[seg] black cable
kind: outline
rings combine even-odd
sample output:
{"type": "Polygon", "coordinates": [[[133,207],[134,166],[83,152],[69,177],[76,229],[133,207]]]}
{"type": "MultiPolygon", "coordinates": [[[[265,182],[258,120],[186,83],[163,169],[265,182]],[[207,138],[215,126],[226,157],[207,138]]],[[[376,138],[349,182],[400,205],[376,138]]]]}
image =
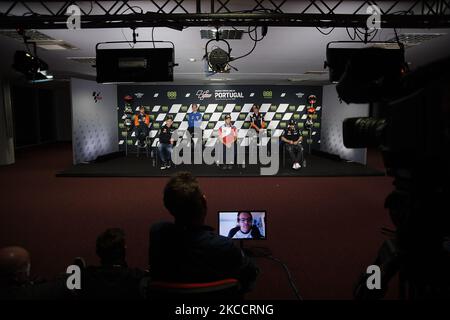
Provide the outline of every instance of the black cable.
{"type": "Polygon", "coordinates": [[[402,43],[401,43],[396,29],[394,26],[394,31],[396,38],[397,43],[400,45],[402,45],[402,43]]]}
{"type": "Polygon", "coordinates": [[[260,247],[256,246],[257,247],[252,247],[248,249],[244,249],[244,252],[250,256],[253,257],[268,258],[266,259],[272,260],[280,264],[281,264],[287,275],[291,288],[292,288],[297,299],[301,301],[303,300],[303,297],[300,295],[298,290],[295,284],[290,271],[286,264],[284,263],[279,259],[274,257],[270,252],[270,250],[264,247],[260,247]]]}
{"type": "MultiPolygon", "coordinates": [[[[236,27],[230,27],[236,31],[242,31],[244,33],[248,34],[252,32],[255,32],[253,31],[257,28],[256,26],[252,28],[254,29],[250,31],[245,31],[240,29],[234,28],[236,27]]],[[[249,28],[250,30],[250,27],[249,28]]]]}
{"type": "Polygon", "coordinates": [[[364,31],[359,30],[359,28],[354,28],[355,32],[358,34],[359,34],[364,37],[366,36],[366,33],[369,37],[373,33],[375,32],[376,34],[378,31],[378,29],[373,29],[369,32],[368,30],[364,29],[364,31]]]}
{"type": "Polygon", "coordinates": [[[35,52],[31,52],[30,47],[29,49],[29,44],[28,40],[31,39],[26,35],[26,31],[24,30],[23,29],[23,34],[21,34],[18,30],[19,35],[21,35],[25,46],[27,50],[28,53],[33,56],[35,55],[35,52]]]}
{"type": "Polygon", "coordinates": [[[346,27],[346,30],[349,37],[352,41],[356,39],[356,32],[354,29],[354,33],[353,38],[351,35],[349,31],[349,29],[350,28],[346,27]]]}
{"type": "Polygon", "coordinates": [[[125,35],[123,29],[124,28],[121,28],[121,32],[123,36],[124,37],[126,42],[127,42],[130,47],[131,48],[133,49],[134,48],[134,44],[129,43],[133,41],[129,41],[125,35]]]}
{"type": "Polygon", "coordinates": [[[358,29],[360,28],[353,28],[354,30],[354,37],[351,36],[348,30],[348,28],[346,28],[348,34],[351,40],[355,40],[356,38],[357,37],[361,42],[368,43],[374,40],[379,31],[378,29],[374,29],[367,33],[360,30],[358,29]],[[370,39],[368,38],[366,39],[366,34],[368,36],[372,35],[370,39]]]}
{"type": "MultiPolygon", "coordinates": [[[[137,6],[132,6],[126,9],[121,13],[119,14],[124,14],[130,10],[134,10],[132,9],[137,8],[141,10],[141,14],[143,14],[143,9],[141,7],[137,6]]],[[[131,48],[133,49],[135,45],[134,42],[132,46],[130,43],[131,41],[128,40],[125,35],[123,31],[123,28],[121,28],[121,32],[126,41],[130,47],[131,48]]]]}
{"type": "Polygon", "coordinates": [[[271,255],[270,255],[265,256],[265,257],[278,263],[283,267],[287,275],[289,283],[295,295],[298,300],[303,301],[303,297],[300,294],[295,284],[290,271],[289,270],[286,264],[285,264],[280,260],[279,259],[274,257],[271,255]]]}
{"type": "Polygon", "coordinates": [[[255,28],[255,36],[256,36],[254,40],[252,37],[250,38],[255,41],[254,42],[253,48],[246,54],[239,57],[233,59],[232,61],[234,61],[240,59],[249,55],[253,52],[256,47],[256,46],[258,42],[257,35],[257,31],[255,28]]]}
{"type": "MultiPolygon", "coordinates": [[[[254,39],[251,33],[249,31],[249,36],[251,40],[258,42],[264,39],[265,37],[264,35],[261,39],[257,39],[257,27],[256,27],[252,30],[254,30],[255,34],[256,37],[254,39]]],[[[250,27],[249,28],[250,30],[250,27]]]]}
{"type": "Polygon", "coordinates": [[[354,28],[355,32],[356,35],[361,42],[365,42],[365,39],[363,38],[361,38],[365,36],[365,34],[360,32],[358,28],[354,28]]]}
{"type": "Polygon", "coordinates": [[[322,29],[321,31],[319,27],[316,27],[317,30],[322,34],[327,36],[329,35],[334,31],[335,27],[331,27],[333,28],[327,33],[328,32],[323,32],[322,29]]]}
{"type": "Polygon", "coordinates": [[[139,13],[143,14],[143,10],[142,7],[138,6],[132,6],[128,8],[123,11],[124,12],[118,13],[120,14],[124,14],[130,10],[136,9],[134,8],[140,9],[141,12],[139,13]]]}
{"type": "Polygon", "coordinates": [[[152,30],[151,35],[152,37],[153,47],[156,48],[154,40],[154,31],[155,27],[153,27],[152,30]]]}

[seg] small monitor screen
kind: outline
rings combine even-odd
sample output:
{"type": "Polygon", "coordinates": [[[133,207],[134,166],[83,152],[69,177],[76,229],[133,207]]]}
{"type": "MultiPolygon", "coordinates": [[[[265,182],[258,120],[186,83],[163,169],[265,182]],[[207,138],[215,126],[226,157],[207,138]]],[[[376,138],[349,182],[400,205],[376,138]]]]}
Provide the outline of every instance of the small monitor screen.
{"type": "Polygon", "coordinates": [[[240,211],[219,211],[218,215],[219,227],[219,234],[232,239],[251,240],[257,240],[266,239],[266,212],[259,210],[242,210],[240,211]]]}

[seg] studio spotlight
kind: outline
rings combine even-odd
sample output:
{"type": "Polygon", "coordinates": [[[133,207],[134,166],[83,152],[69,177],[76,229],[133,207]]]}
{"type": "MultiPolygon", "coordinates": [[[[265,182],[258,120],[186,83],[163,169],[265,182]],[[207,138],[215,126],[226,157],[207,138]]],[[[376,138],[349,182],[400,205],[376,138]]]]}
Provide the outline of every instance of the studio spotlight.
{"type": "Polygon", "coordinates": [[[25,75],[27,80],[31,82],[44,82],[53,80],[53,75],[48,73],[48,65],[44,61],[33,55],[27,52],[23,51],[16,51],[14,57],[13,68],[17,71],[25,75]]]}
{"type": "Polygon", "coordinates": [[[229,73],[232,67],[228,64],[233,60],[231,56],[231,47],[229,43],[225,40],[220,37],[220,33],[217,28],[215,34],[215,38],[208,41],[205,46],[205,53],[204,57],[206,60],[209,68],[212,72],[217,73],[229,73]],[[213,46],[213,49],[208,53],[208,46],[213,42],[224,42],[227,50],[225,50],[217,46],[213,46]]]}
{"type": "Polygon", "coordinates": [[[230,57],[229,53],[224,50],[220,48],[215,48],[209,53],[208,58],[208,63],[210,67],[214,72],[221,73],[225,73],[230,71],[230,65],[229,67],[230,57]]]}

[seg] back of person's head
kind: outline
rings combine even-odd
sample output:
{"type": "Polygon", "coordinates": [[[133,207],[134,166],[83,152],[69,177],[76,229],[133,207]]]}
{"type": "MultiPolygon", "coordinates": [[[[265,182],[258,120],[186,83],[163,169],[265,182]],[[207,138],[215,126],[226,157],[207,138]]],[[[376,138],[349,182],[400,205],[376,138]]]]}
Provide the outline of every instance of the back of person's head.
{"type": "Polygon", "coordinates": [[[165,187],[164,192],[164,205],[175,218],[175,222],[187,225],[202,224],[207,211],[206,201],[196,178],[189,172],[180,172],[171,178],[165,187]]]}
{"type": "Polygon", "coordinates": [[[30,256],[27,250],[21,247],[15,246],[11,246],[0,249],[0,279],[1,285],[20,285],[25,283],[28,281],[29,277],[31,263],[30,262],[30,256]]]}
{"type": "Polygon", "coordinates": [[[110,228],[102,233],[97,237],[96,246],[96,251],[97,255],[100,259],[102,265],[117,265],[126,266],[126,261],[125,259],[126,253],[125,234],[123,230],[119,228],[110,228]]]}

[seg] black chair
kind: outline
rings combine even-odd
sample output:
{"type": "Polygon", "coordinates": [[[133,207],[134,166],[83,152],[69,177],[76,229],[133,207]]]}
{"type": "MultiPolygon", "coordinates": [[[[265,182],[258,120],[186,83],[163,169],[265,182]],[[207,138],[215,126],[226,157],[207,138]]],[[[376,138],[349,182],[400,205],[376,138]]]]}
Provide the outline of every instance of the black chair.
{"type": "Polygon", "coordinates": [[[145,137],[144,145],[140,145],[139,142],[136,146],[137,150],[137,157],[141,156],[140,155],[140,151],[142,150],[145,150],[146,155],[147,159],[149,157],[149,153],[151,146],[151,142],[152,144],[151,138],[148,136],[145,137]]]}
{"type": "MultiPolygon", "coordinates": [[[[283,168],[284,166],[285,168],[286,155],[287,151],[286,150],[286,143],[280,140],[280,146],[282,157],[283,168]]],[[[302,144],[300,144],[301,148],[302,148],[303,156],[303,160],[302,167],[306,167],[306,164],[305,151],[302,144]]]]}

